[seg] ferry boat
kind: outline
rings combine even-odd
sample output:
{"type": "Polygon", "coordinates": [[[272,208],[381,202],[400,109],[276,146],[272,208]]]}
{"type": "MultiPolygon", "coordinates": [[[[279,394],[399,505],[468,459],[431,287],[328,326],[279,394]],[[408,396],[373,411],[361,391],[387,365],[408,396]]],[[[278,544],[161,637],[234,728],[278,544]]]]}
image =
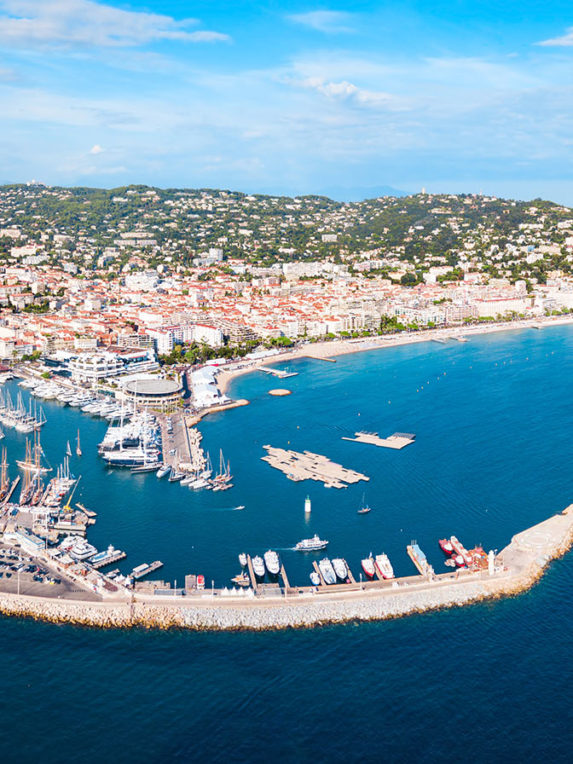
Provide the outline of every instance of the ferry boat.
{"type": "Polygon", "coordinates": [[[364,572],[366,576],[370,579],[374,578],[375,574],[375,564],[372,555],[368,557],[361,560],[361,565],[364,572]]]}
{"type": "Polygon", "coordinates": [[[384,579],[394,579],[394,571],[389,559],[386,554],[381,554],[376,556],[375,560],[375,564],[380,573],[384,579]]]}
{"type": "Polygon", "coordinates": [[[268,571],[272,575],[278,575],[280,570],[280,562],[278,554],[274,550],[269,550],[264,553],[264,559],[265,565],[268,571]]]}
{"type": "Polygon", "coordinates": [[[263,578],[265,574],[265,564],[263,558],[257,555],[258,556],[253,557],[252,560],[253,569],[256,576],[260,578],[263,578]]]}
{"type": "Polygon", "coordinates": [[[341,558],[334,558],[331,562],[335,573],[338,578],[342,581],[346,581],[348,577],[348,568],[346,562],[341,558]]]}
{"type": "Polygon", "coordinates": [[[312,538],[308,539],[304,539],[298,542],[295,546],[296,551],[310,552],[315,551],[319,551],[326,548],[329,542],[326,540],[322,540],[316,533],[312,538]]]}
{"type": "Polygon", "coordinates": [[[330,560],[328,558],[324,558],[319,561],[318,565],[323,578],[326,584],[332,584],[336,583],[336,574],[330,560]]]}

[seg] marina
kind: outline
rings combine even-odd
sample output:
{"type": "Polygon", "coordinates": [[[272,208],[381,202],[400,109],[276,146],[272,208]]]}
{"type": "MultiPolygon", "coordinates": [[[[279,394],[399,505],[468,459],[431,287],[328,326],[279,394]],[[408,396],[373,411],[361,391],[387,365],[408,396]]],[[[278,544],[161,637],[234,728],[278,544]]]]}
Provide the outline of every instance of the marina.
{"type": "MultiPolygon", "coordinates": [[[[3,514],[7,539],[17,546],[23,542],[35,547],[36,563],[54,570],[54,576],[67,577],[78,590],[78,599],[93,595],[106,613],[132,601],[135,613],[159,608],[165,617],[174,624],[187,615],[172,615],[177,602],[192,610],[201,624],[206,624],[208,602],[227,613],[238,607],[241,623],[255,629],[284,625],[283,610],[288,613],[288,626],[309,620],[311,612],[321,622],[339,619],[339,614],[360,613],[367,619],[382,606],[373,604],[377,599],[400,595],[400,611],[415,600],[420,608],[462,601],[466,596],[451,594],[455,592],[477,592],[480,598],[515,576],[505,562],[510,552],[497,553],[488,547],[462,545],[458,538],[490,539],[481,522],[472,530],[456,522],[454,514],[446,521],[441,507],[437,527],[430,537],[420,514],[415,526],[405,525],[406,517],[380,533],[396,496],[388,497],[387,477],[382,485],[378,476],[381,465],[372,461],[373,485],[368,488],[369,499],[374,499],[376,511],[367,521],[355,517],[361,500],[353,486],[367,477],[313,451],[277,451],[298,460],[332,485],[333,478],[352,475],[356,481],[344,484],[356,492],[334,510],[334,499],[311,496],[299,491],[296,479],[287,489],[296,500],[284,501],[277,482],[277,496],[268,491],[272,472],[241,456],[240,448],[229,449],[235,468],[231,471],[228,458],[219,452],[211,482],[219,475],[224,483],[233,474],[254,476],[249,492],[239,479],[242,500],[249,505],[249,513],[224,514],[244,504],[218,501],[217,491],[207,492],[205,497],[181,487],[189,474],[174,483],[143,472],[135,481],[128,470],[108,471],[93,445],[105,441],[108,446],[119,443],[104,432],[108,424],[97,419],[80,429],[83,454],[80,458],[67,444],[75,445],[78,414],[65,407],[58,408],[70,423],[59,432],[59,448],[53,447],[52,417],[57,417],[57,404],[48,401],[48,423],[43,432],[41,451],[29,440],[29,455],[20,460],[30,467],[20,472],[22,479],[29,473],[32,496],[40,494],[39,476],[45,481],[39,504],[11,502],[3,514]],[[179,529],[187,518],[202,517],[194,534],[209,533],[209,524],[224,534],[231,517],[250,523],[259,520],[267,543],[250,542],[258,554],[246,556],[244,572],[237,577],[237,547],[227,544],[220,550],[205,544],[202,558],[188,551],[189,560],[174,575],[187,583],[184,588],[152,580],[150,565],[124,568],[114,554],[135,554],[125,536],[141,511],[143,487],[157,496],[152,506],[162,528],[166,522],[179,529]],[[125,515],[114,513],[119,535],[110,534],[112,514],[103,501],[95,499],[90,483],[71,474],[81,467],[96,465],[103,479],[122,485],[133,480],[135,500],[121,505],[125,515]],[[300,519],[289,521],[291,529],[285,536],[276,530],[275,511],[276,506],[300,519]],[[410,537],[420,530],[422,545],[408,544],[399,534],[402,525],[410,537]],[[42,466],[54,465],[51,473],[35,474],[39,453],[42,466]],[[88,505],[97,508],[98,525],[92,528],[89,523],[97,518],[83,512],[88,505]],[[139,576],[149,578],[150,587],[134,588],[139,576]],[[65,454],[60,467],[54,454],[65,454]],[[333,511],[338,513],[334,524],[329,520],[333,511]],[[103,572],[117,564],[120,571],[103,572]],[[76,510],[72,510],[73,497],[77,496],[76,510]],[[212,585],[204,586],[205,574],[212,585]],[[447,572],[437,572],[441,563],[447,572]],[[407,568],[415,564],[415,575],[407,568]],[[365,556],[372,545],[372,557],[365,556]],[[324,556],[327,543],[330,557],[324,556]],[[217,569],[223,561],[223,573],[217,569]],[[389,555],[379,553],[382,547],[389,555]]],[[[148,548],[165,561],[166,579],[172,569],[168,555],[176,550],[172,535],[166,545],[158,533],[148,548]]],[[[201,448],[223,441],[220,429],[201,428],[201,437],[194,441],[201,448]]],[[[335,427],[324,431],[324,440],[331,445],[333,458],[343,453],[335,427]]],[[[244,427],[242,419],[252,415],[246,408],[235,413],[238,444],[244,427]]],[[[159,417],[162,439],[175,432],[174,421],[159,417]]],[[[23,450],[26,438],[9,432],[6,441],[11,452],[18,436],[23,450]]],[[[160,460],[174,447],[158,444],[160,460]]],[[[418,448],[401,456],[400,465],[418,453],[418,448]]],[[[428,459],[429,447],[421,438],[420,445],[428,459]]],[[[113,421],[107,431],[117,435],[113,421]]],[[[138,423],[138,412],[130,412],[138,423]]],[[[12,483],[6,474],[6,488],[12,483]]],[[[368,507],[362,495],[362,508],[368,507]]],[[[123,449],[134,447],[124,442],[123,449]]],[[[146,417],[139,420],[152,425],[146,417]]],[[[177,472],[182,460],[175,462],[177,472]]],[[[248,549],[248,542],[239,545],[248,549]]]]}

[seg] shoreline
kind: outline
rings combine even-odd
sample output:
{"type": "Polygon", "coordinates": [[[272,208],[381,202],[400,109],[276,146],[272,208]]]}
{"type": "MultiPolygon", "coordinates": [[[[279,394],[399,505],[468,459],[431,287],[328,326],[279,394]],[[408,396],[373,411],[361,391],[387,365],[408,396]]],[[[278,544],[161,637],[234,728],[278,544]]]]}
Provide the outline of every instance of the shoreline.
{"type": "Polygon", "coordinates": [[[458,578],[445,574],[429,578],[422,576],[396,580],[393,586],[332,591],[327,587],[322,594],[294,593],[278,597],[215,596],[208,593],[179,598],[162,598],[136,594],[129,598],[94,600],[65,600],[0,593],[0,613],[6,616],[31,618],[47,622],[105,628],[183,629],[198,631],[260,631],[315,627],[321,625],[385,620],[513,596],[528,590],[539,581],[550,562],[566,554],[573,544],[573,503],[561,512],[515,535],[508,546],[497,555],[495,571],[469,572],[458,578]]]}
{"type": "MultiPolygon", "coordinates": [[[[255,371],[261,366],[286,362],[302,358],[327,361],[339,356],[438,340],[456,339],[500,332],[532,328],[541,328],[573,324],[573,316],[558,316],[554,317],[542,317],[509,322],[463,326],[444,327],[408,333],[392,334],[353,339],[334,340],[307,344],[296,349],[248,362],[244,366],[237,362],[239,368],[227,369],[221,367],[216,378],[218,388],[223,395],[227,392],[231,383],[236,378],[255,371]]],[[[213,407],[201,414],[201,418],[206,414],[224,410],[230,406],[213,407]]]]}

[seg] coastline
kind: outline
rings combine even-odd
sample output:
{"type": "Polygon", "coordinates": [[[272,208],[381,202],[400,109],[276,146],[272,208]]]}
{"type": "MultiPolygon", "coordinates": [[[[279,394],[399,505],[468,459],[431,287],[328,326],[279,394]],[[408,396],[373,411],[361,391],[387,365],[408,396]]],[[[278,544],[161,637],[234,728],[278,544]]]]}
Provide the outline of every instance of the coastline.
{"type": "Polygon", "coordinates": [[[515,535],[508,546],[497,555],[495,572],[468,573],[458,578],[447,574],[428,579],[422,576],[396,580],[397,586],[333,591],[327,587],[323,594],[307,593],[269,598],[224,597],[206,593],[183,598],[155,597],[137,594],[128,599],[108,599],[97,602],[85,600],[64,600],[0,593],[0,613],[8,616],[33,618],[37,620],[103,628],[135,628],[209,630],[225,631],[242,630],[260,631],[310,627],[351,622],[379,621],[515,595],[530,589],[540,579],[550,562],[566,554],[573,544],[573,503],[561,512],[534,526],[515,535]]]}
{"type": "MultiPolygon", "coordinates": [[[[544,328],[563,325],[573,325],[573,316],[558,316],[554,317],[542,317],[516,321],[423,330],[416,332],[384,335],[355,339],[334,340],[329,342],[308,343],[298,348],[243,364],[235,364],[235,368],[227,369],[221,368],[217,375],[217,385],[222,395],[227,392],[232,381],[238,377],[256,371],[259,367],[304,358],[327,361],[343,355],[432,341],[463,337],[471,338],[472,336],[531,328],[544,328]]],[[[206,414],[224,410],[228,406],[212,407],[201,414],[201,418],[206,414]]]]}

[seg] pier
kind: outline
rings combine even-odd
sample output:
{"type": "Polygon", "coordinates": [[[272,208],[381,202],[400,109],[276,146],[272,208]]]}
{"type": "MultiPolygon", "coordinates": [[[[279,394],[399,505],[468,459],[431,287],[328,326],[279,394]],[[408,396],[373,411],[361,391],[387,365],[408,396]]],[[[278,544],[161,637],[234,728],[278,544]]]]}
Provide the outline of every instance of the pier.
{"type": "Polygon", "coordinates": [[[247,567],[252,589],[256,593],[258,589],[258,584],[256,576],[253,568],[251,556],[247,553],[247,567]]]}
{"type": "Polygon", "coordinates": [[[98,561],[91,560],[90,564],[94,569],[98,570],[126,558],[127,554],[123,551],[117,550],[115,552],[98,561]]]}
{"type": "Polygon", "coordinates": [[[159,561],[155,561],[150,564],[145,563],[137,567],[131,572],[130,576],[135,579],[138,580],[150,574],[159,568],[163,567],[163,562],[159,561]]]}
{"type": "Polygon", "coordinates": [[[293,377],[298,375],[298,372],[290,372],[286,370],[275,369],[270,367],[260,366],[259,365],[258,370],[264,373],[283,379],[293,377]]]}
{"type": "Polygon", "coordinates": [[[296,482],[309,479],[324,483],[325,487],[343,488],[360,481],[369,481],[369,477],[344,467],[331,461],[327,457],[307,451],[300,453],[295,451],[276,448],[269,445],[263,446],[268,455],[260,458],[268,463],[273,467],[281,471],[291,480],[296,482]]]}
{"type": "Polygon", "coordinates": [[[398,432],[386,438],[380,438],[377,433],[361,431],[356,433],[354,438],[343,436],[342,439],[348,441],[367,444],[396,450],[400,450],[413,443],[416,437],[415,434],[398,432]]]}

